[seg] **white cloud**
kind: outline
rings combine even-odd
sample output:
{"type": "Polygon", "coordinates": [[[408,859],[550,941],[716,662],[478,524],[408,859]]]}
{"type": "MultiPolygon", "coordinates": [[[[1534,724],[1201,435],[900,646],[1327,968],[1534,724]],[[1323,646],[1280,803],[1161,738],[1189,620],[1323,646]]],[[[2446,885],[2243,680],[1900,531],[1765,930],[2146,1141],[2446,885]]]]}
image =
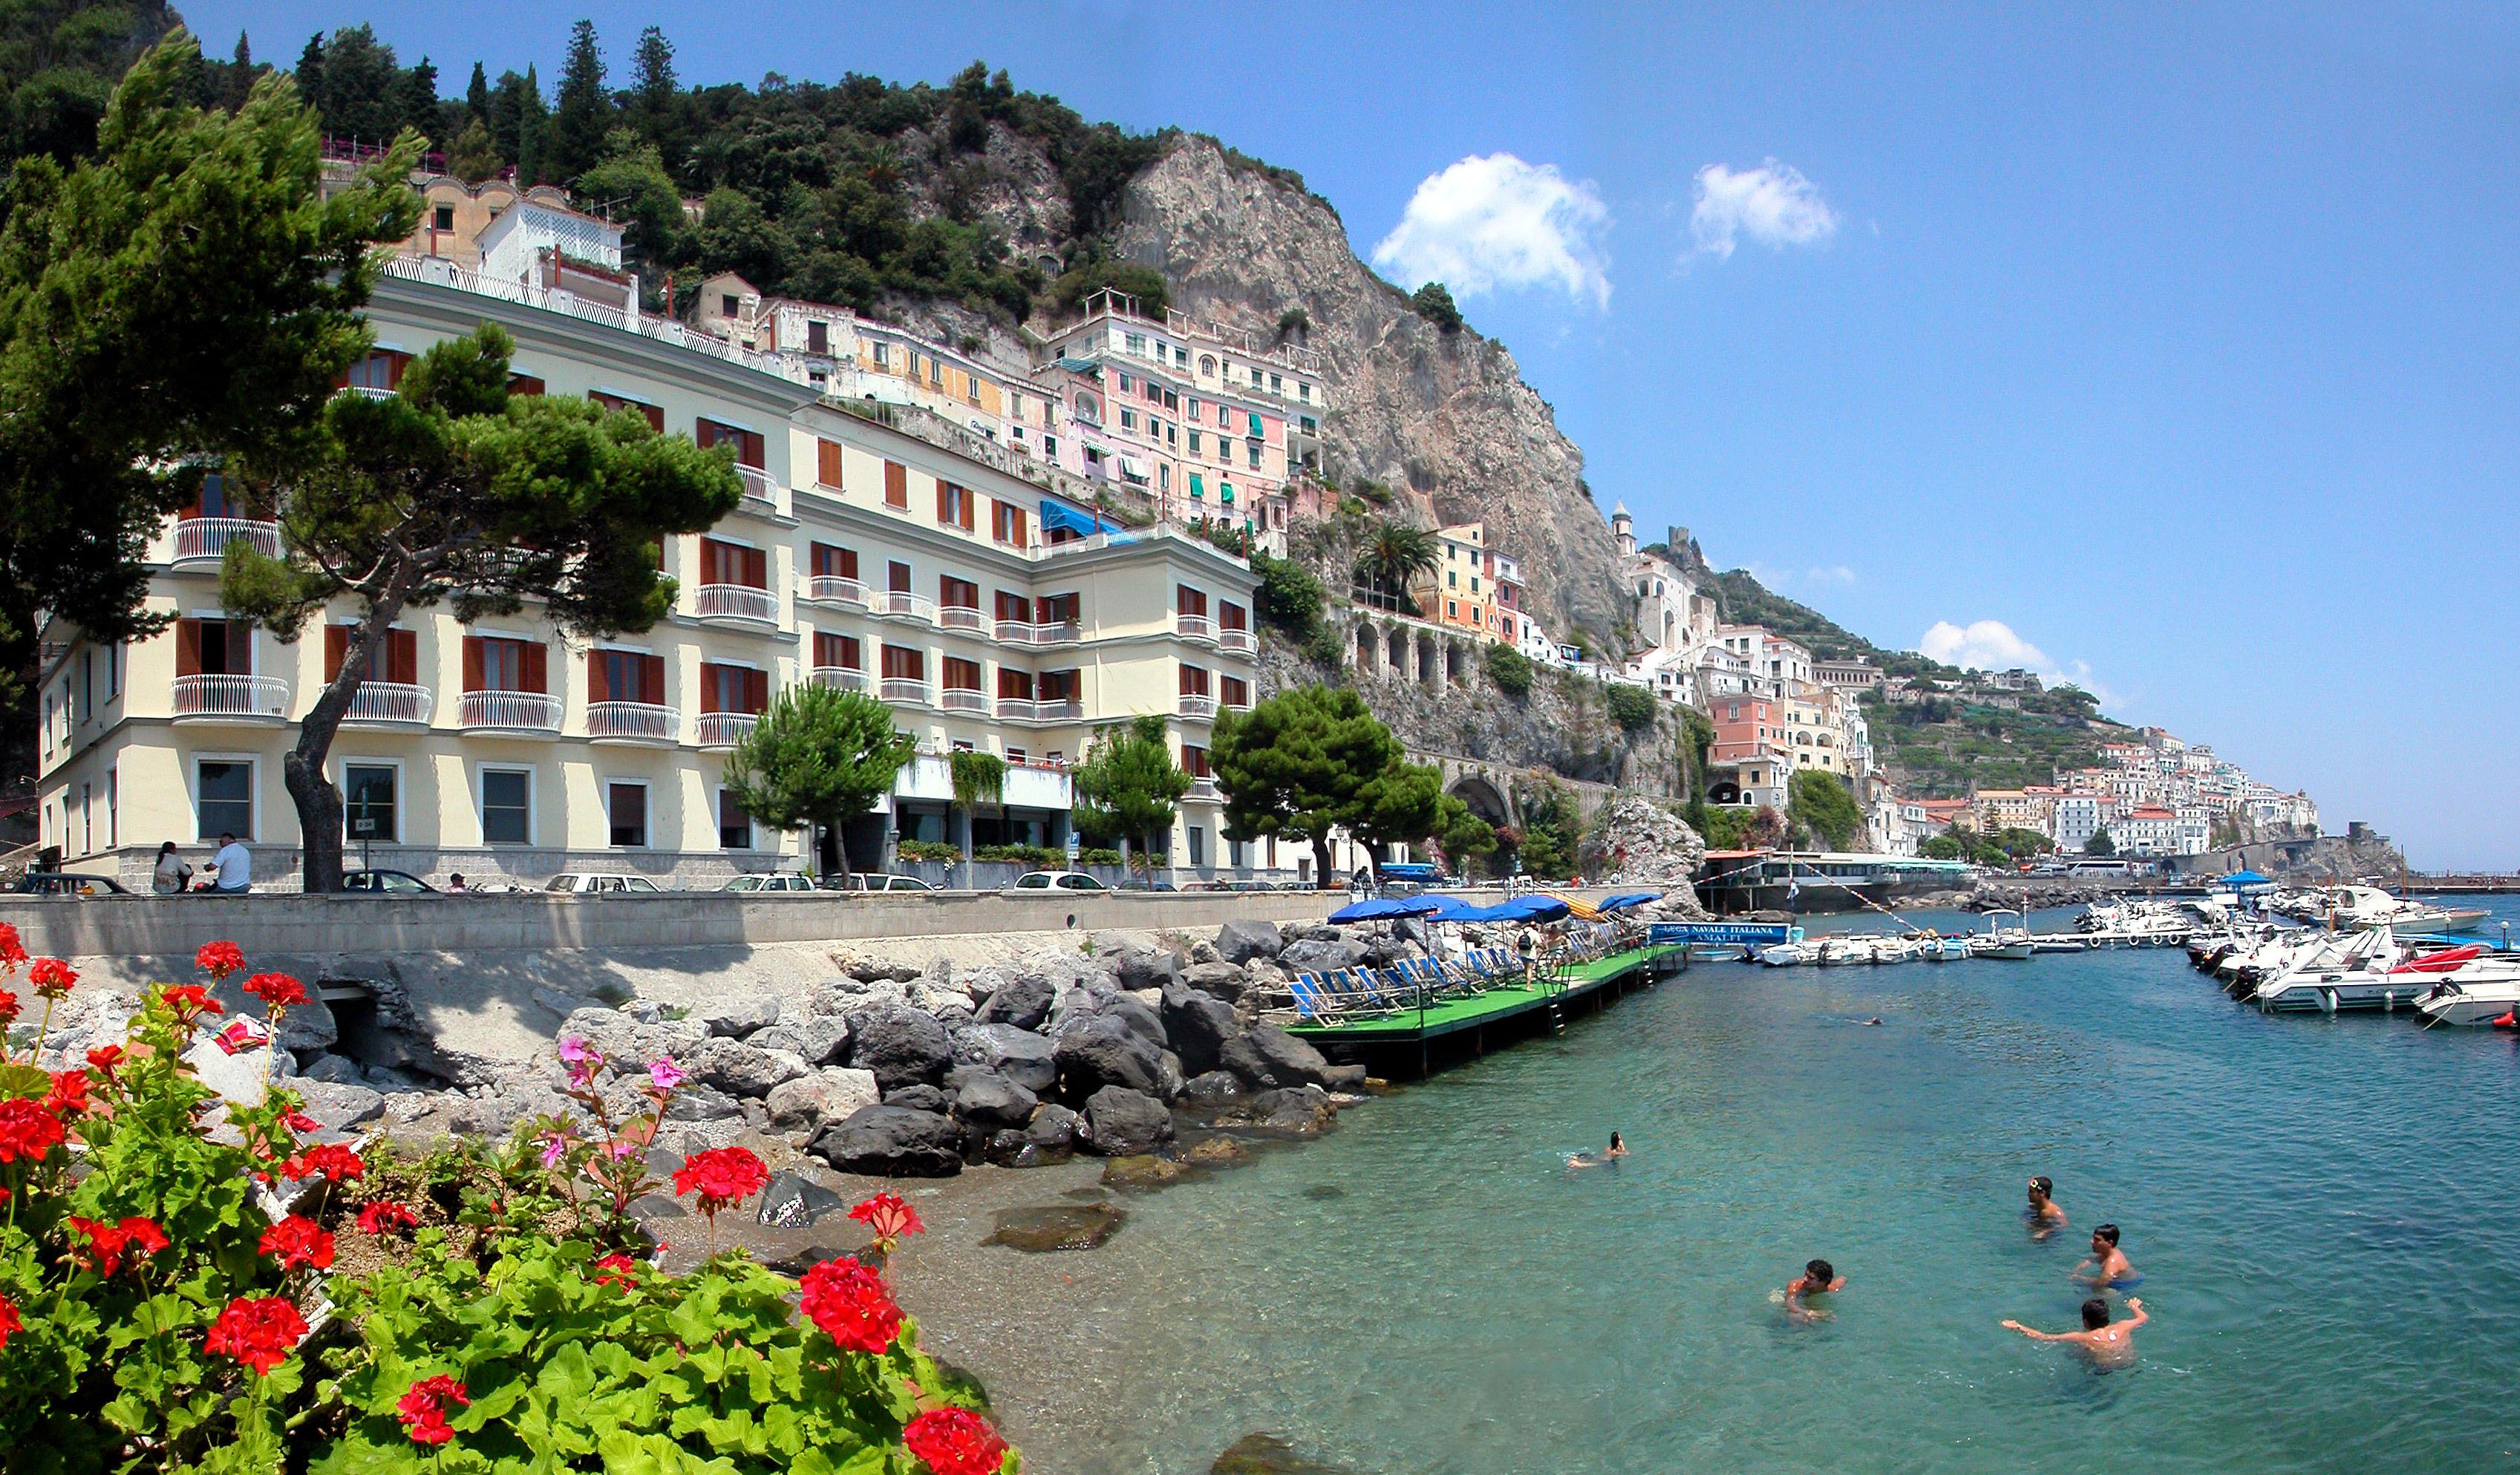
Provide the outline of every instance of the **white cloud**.
{"type": "Polygon", "coordinates": [[[1848,564],[1812,568],[1805,575],[1806,583],[1818,585],[1832,584],[1850,586],[1857,582],[1857,574],[1848,564]]]}
{"type": "Polygon", "coordinates": [[[1609,223],[1609,210],[1591,181],[1568,181],[1553,164],[1531,165],[1511,154],[1465,157],[1420,182],[1396,227],[1372,249],[1372,264],[1408,289],[1441,280],[1457,298],[1502,290],[1540,286],[1562,290],[1569,297],[1606,307],[1611,289],[1599,239],[1609,223]]]}
{"type": "Polygon", "coordinates": [[[1729,259],[1739,237],[1775,249],[1820,244],[1833,235],[1839,219],[1822,199],[1819,187],[1794,168],[1771,157],[1758,167],[1737,171],[1718,162],[1698,170],[1691,227],[1698,250],[1729,259]]]}
{"type": "Polygon", "coordinates": [[[1920,638],[1917,649],[1929,658],[1951,666],[1999,671],[2016,667],[2044,671],[2054,665],[2048,656],[2002,622],[1991,619],[1975,621],[1963,628],[1943,620],[1935,623],[1920,638]]]}

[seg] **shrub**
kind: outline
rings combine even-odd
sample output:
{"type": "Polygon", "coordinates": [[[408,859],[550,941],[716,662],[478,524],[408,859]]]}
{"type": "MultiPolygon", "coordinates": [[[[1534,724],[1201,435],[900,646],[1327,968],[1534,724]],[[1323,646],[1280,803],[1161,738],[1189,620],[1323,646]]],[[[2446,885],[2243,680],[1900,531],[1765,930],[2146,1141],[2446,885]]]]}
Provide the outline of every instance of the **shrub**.
{"type": "MultiPolygon", "coordinates": [[[[259,1106],[229,1105],[211,1138],[216,1099],[181,1055],[223,1006],[210,993],[243,964],[231,944],[202,951],[214,984],[152,987],[124,1044],[91,1050],[85,1068],[38,1069],[51,1006],[72,979],[57,961],[32,973],[47,1007],[28,1056],[0,1063],[0,1179],[11,1200],[0,1229],[0,1440],[12,1471],[407,1471],[706,1467],[735,1475],[851,1468],[977,1475],[1014,1462],[952,1377],[926,1357],[876,1266],[833,1260],[806,1274],[801,1318],[790,1308],[797,1284],[729,1251],[678,1276],[655,1266],[626,1201],[654,1190],[643,1155],[682,1079],[670,1058],[622,1071],[582,1040],[562,1041],[572,1112],[536,1124],[543,1151],[464,1142],[414,1167],[300,1139],[316,1129],[292,1092],[274,1086],[259,1106]],[[344,1237],[373,1274],[326,1279],[344,1237]],[[257,1185],[274,1185],[287,1205],[267,1211],[257,1185]]],[[[706,1217],[741,1207],[769,1181],[765,1165],[743,1148],[692,1156],[671,1184],[706,1217]]],[[[879,1194],[853,1214],[878,1227],[879,1258],[920,1226],[905,1205],[879,1194]]],[[[274,1027],[305,990],[286,974],[258,974],[246,984],[274,1027]]],[[[26,961],[13,930],[0,927],[0,977],[26,961]]],[[[16,996],[0,989],[0,1026],[16,1014],[16,996]]]]}
{"type": "Polygon", "coordinates": [[[1344,645],[1336,630],[1328,625],[1318,626],[1305,640],[1302,648],[1303,655],[1314,664],[1327,670],[1334,670],[1340,666],[1344,657],[1344,645]]]}
{"type": "Polygon", "coordinates": [[[1300,563],[1256,549],[1251,555],[1252,567],[1260,580],[1253,600],[1261,620],[1296,638],[1308,637],[1320,624],[1325,595],[1321,581],[1300,563]]]}
{"type": "Polygon", "coordinates": [[[1458,333],[1463,326],[1463,319],[1447,288],[1441,282],[1427,282],[1410,297],[1410,305],[1420,316],[1436,326],[1442,334],[1448,335],[1458,333]]]}
{"type": "Polygon", "coordinates": [[[1078,864],[1084,866],[1119,866],[1123,860],[1121,854],[1116,848],[1097,847],[1086,847],[1081,850],[1078,857],[1078,864]]]}
{"type": "Polygon", "coordinates": [[[1517,698],[1528,695],[1534,682],[1534,663],[1514,647],[1492,644],[1485,648],[1484,669],[1491,682],[1500,690],[1517,698]]]}
{"type": "Polygon", "coordinates": [[[897,843],[897,853],[903,860],[915,862],[934,862],[957,863],[961,858],[960,848],[951,842],[903,839],[897,843]]]}
{"type": "Polygon", "coordinates": [[[1034,869],[1063,869],[1066,864],[1065,850],[1056,847],[1015,844],[998,844],[974,847],[974,860],[1018,864],[1034,869]]]}
{"type": "Polygon", "coordinates": [[[1632,734],[1651,728],[1655,720],[1658,703],[1654,693],[1648,689],[1618,683],[1606,683],[1605,688],[1605,701],[1610,715],[1622,729],[1632,734]]]}

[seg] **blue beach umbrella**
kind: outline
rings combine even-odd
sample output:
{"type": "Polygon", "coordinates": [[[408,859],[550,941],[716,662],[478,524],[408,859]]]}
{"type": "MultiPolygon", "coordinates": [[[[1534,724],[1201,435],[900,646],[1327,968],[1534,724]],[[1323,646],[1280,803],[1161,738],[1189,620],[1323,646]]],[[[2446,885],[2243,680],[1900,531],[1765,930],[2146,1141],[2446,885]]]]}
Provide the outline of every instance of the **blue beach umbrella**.
{"type": "Polygon", "coordinates": [[[1661,892],[1632,892],[1616,894],[1598,904],[1597,910],[1606,914],[1660,900],[1661,892]]]}
{"type": "Polygon", "coordinates": [[[1424,916],[1436,910],[1436,902],[1425,898],[1374,898],[1345,906],[1331,913],[1328,917],[1329,922],[1339,923],[1385,919],[1404,916],[1424,916]]]}

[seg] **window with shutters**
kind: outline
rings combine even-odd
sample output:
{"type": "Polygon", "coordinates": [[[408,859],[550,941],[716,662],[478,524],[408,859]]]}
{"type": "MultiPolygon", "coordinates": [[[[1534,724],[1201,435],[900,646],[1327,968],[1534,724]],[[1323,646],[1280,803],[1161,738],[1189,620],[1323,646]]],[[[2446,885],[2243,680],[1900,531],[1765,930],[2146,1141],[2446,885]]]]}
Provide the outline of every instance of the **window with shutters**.
{"type": "Polygon", "coordinates": [[[644,418],[654,431],[661,434],[665,425],[662,407],[601,390],[590,390],[587,397],[598,405],[612,411],[628,411],[644,418]]]}
{"type": "Polygon", "coordinates": [[[992,533],[997,542],[1018,547],[1026,546],[1029,541],[1029,519],[1026,512],[1021,506],[1002,501],[993,502],[992,533]]]}
{"type": "Polygon", "coordinates": [[[469,692],[518,692],[547,693],[547,651],[543,644],[506,637],[467,637],[465,643],[465,690],[469,692]]]}
{"type": "Polygon", "coordinates": [[[700,540],[701,563],[701,583],[709,584],[738,585],[759,589],[767,589],[767,552],[763,550],[705,537],[700,540]]]}
{"type": "Polygon", "coordinates": [[[1177,585],[1177,612],[1183,615],[1204,617],[1208,608],[1207,594],[1185,585],[1177,585]]]}
{"type": "Polygon", "coordinates": [[[1043,624],[1075,623],[1080,620],[1081,600],[1079,595],[1071,592],[1041,597],[1036,602],[1036,622],[1043,624]]]}
{"type": "Polygon", "coordinates": [[[942,607],[975,609],[979,607],[978,588],[975,582],[943,574],[939,579],[939,603],[942,607]]]}
{"type": "Polygon", "coordinates": [[[663,657],[641,651],[598,648],[588,653],[589,702],[617,701],[666,705],[663,657]]]}
{"type": "Polygon", "coordinates": [[[608,783],[607,800],[610,844],[616,847],[634,848],[648,845],[648,788],[644,782],[614,781],[608,783]]]}
{"type": "Polygon", "coordinates": [[[508,389],[511,396],[541,397],[545,395],[547,386],[543,378],[511,372],[508,383],[508,389]]]}
{"type": "Polygon", "coordinates": [[[1246,631],[1248,615],[1245,607],[1232,603],[1221,602],[1218,607],[1219,627],[1224,630],[1235,631],[1246,631]]]}
{"type": "Polygon", "coordinates": [[[177,675],[251,675],[253,668],[252,625],[247,621],[211,618],[184,618],[177,621],[177,675]]]}
{"type": "Polygon", "coordinates": [[[1040,673],[1038,680],[1039,698],[1046,702],[1070,701],[1079,700],[1081,692],[1081,673],[1073,668],[1040,673]]]}
{"type": "Polygon", "coordinates": [[[1179,692],[1185,695],[1207,695],[1210,690],[1210,673],[1204,668],[1184,664],[1179,669],[1179,692]]]}
{"type": "Polygon", "coordinates": [[[704,662],[700,666],[701,711],[707,712],[758,714],[767,708],[767,670],[724,663],[704,662]]]}
{"type": "Polygon", "coordinates": [[[937,485],[937,519],[940,524],[956,526],[969,532],[974,526],[974,494],[968,488],[940,479],[937,485]]]}
{"type": "Polygon", "coordinates": [[[830,325],[823,321],[809,321],[807,328],[807,351],[812,354],[828,356],[830,352],[830,325]]]}
{"type": "Polygon", "coordinates": [[[998,694],[1001,698],[1031,699],[1034,692],[1034,680],[1029,672],[1001,666],[999,670],[998,694]]]}
{"type": "MultiPolygon", "coordinates": [[[[410,685],[417,684],[417,631],[388,628],[368,650],[362,681],[410,685]]],[[[325,633],[325,670],[328,678],[338,673],[346,656],[353,625],[329,624],[325,633]]]]}
{"type": "Polygon", "coordinates": [[[978,692],[982,690],[982,668],[978,661],[947,655],[942,662],[943,686],[949,690],[978,692]]]}
{"type": "Polygon", "coordinates": [[[906,562],[891,559],[887,564],[887,590],[894,593],[910,593],[913,587],[911,566],[906,562]]]}
{"type": "Polygon", "coordinates": [[[732,791],[720,788],[718,796],[718,835],[721,848],[731,850],[748,850],[752,848],[752,827],[750,818],[732,791]]]}
{"type": "Polygon", "coordinates": [[[815,636],[814,662],[815,666],[858,670],[863,670],[862,646],[859,638],[818,631],[815,636]]]}
{"type": "Polygon", "coordinates": [[[839,443],[825,439],[817,439],[817,485],[836,491],[843,487],[844,460],[844,449],[839,443]]]}
{"type": "Polygon", "coordinates": [[[410,354],[382,348],[373,351],[346,371],[342,380],[343,386],[380,391],[389,391],[397,388],[404,371],[414,356],[410,354]]]}
{"type": "Polygon", "coordinates": [[[856,581],[859,576],[859,556],[855,549],[814,542],[809,548],[809,566],[813,577],[833,577],[856,581]]]}
{"type": "Polygon", "coordinates": [[[1180,748],[1180,766],[1184,772],[1193,778],[1206,778],[1212,776],[1207,749],[1185,743],[1180,748]]]}
{"type": "Polygon", "coordinates": [[[907,467],[887,460],[884,464],[884,503],[889,507],[906,510],[909,505],[907,467]]]}
{"type": "Polygon", "coordinates": [[[1259,441],[1247,442],[1247,465],[1249,469],[1261,469],[1263,462],[1263,447],[1259,441]]]}
{"type": "Polygon", "coordinates": [[[995,593],[994,620],[1001,622],[1026,624],[1030,622],[1031,603],[1027,595],[1002,590],[995,593]]]}
{"type": "Polygon", "coordinates": [[[917,648],[899,647],[887,644],[882,647],[880,654],[882,679],[893,680],[924,681],[924,652],[917,648]]]}
{"type": "Polygon", "coordinates": [[[738,465],[758,469],[765,466],[766,441],[760,433],[730,425],[701,418],[696,425],[696,442],[703,449],[723,444],[732,448],[738,465]]]}

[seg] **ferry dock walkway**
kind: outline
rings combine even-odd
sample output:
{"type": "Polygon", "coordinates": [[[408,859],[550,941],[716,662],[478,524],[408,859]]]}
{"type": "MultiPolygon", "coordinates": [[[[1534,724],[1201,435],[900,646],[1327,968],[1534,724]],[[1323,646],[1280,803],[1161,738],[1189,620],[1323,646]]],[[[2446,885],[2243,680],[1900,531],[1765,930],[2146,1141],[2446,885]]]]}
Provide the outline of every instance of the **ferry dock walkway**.
{"type": "Polygon", "coordinates": [[[1335,1059],[1364,1063],[1386,1078],[1394,1066],[1407,1067],[1422,1078],[1441,1066],[1485,1054],[1489,1049],[1543,1032],[1559,1033],[1573,1017],[1599,1011],[1616,1000],[1686,968],[1689,952],[1687,945],[1667,944],[1635,948],[1548,971],[1534,985],[1504,985],[1473,994],[1450,994],[1422,1000],[1418,1007],[1354,1019],[1297,1022],[1285,1028],[1335,1059]]]}

